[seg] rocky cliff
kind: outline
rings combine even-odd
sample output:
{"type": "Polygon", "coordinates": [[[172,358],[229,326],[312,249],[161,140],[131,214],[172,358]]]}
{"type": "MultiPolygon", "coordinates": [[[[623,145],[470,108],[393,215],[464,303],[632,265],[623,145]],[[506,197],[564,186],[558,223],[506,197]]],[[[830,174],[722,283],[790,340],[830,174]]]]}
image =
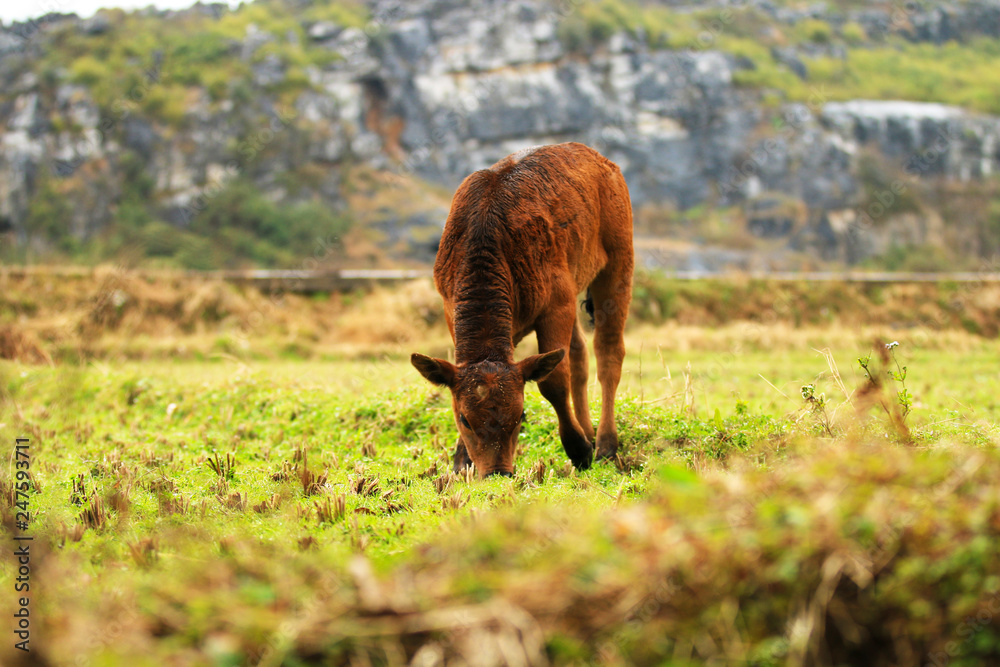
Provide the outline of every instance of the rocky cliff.
{"type": "MultiPolygon", "coordinates": [[[[805,11],[762,1],[736,15],[726,2],[701,7],[689,48],[671,46],[669,16],[684,17],[691,7],[663,7],[667,31],[655,40],[642,25],[605,28],[585,23],[582,38],[572,31],[586,2],[421,0],[413,3],[373,2],[344,19],[318,18],[310,3],[280,5],[293,20],[277,26],[248,19],[239,24],[226,7],[200,4],[185,12],[101,13],[90,19],[55,15],[0,31],[0,243],[45,255],[66,234],[75,249],[108,237],[131,211],[159,233],[134,236],[146,244],[168,243],[169,229],[217,232],[228,224],[217,206],[239,184],[278,209],[317,204],[361,225],[384,253],[428,261],[452,191],[469,172],[524,146],[572,140],[590,144],[621,165],[631,190],[639,235],[704,241],[702,220],[725,210],[723,230],[713,240],[730,249],[696,266],[764,262],[788,266],[805,261],[853,263],[886,253],[894,246],[952,246],[956,253],[987,254],[988,244],[959,239],[945,221],[949,203],[939,197],[992,183],[1000,160],[1000,118],[940,103],[833,99],[823,84],[810,81],[810,58],[845,59],[849,30],[860,30],[866,41],[902,39],[912,43],[997,39],[1000,34],[1000,2],[836,10],[821,3],[805,11]],[[132,26],[196,26],[195,34],[215,35],[224,27],[234,36],[197,42],[186,51],[152,40],[148,57],[134,56],[131,76],[112,80],[99,70],[105,45],[132,26]],[[775,40],[765,59],[727,48],[726,34],[744,29],[749,10],[759,35],[824,24],[833,36],[775,40]],[[801,81],[802,92],[787,96],[755,81],[764,66],[801,81]],[[215,50],[186,83],[177,72],[177,59],[211,47],[215,50]],[[211,79],[213,71],[236,74],[211,79]]],[[[650,242],[645,262],[690,269],[690,261],[650,242]]]]}

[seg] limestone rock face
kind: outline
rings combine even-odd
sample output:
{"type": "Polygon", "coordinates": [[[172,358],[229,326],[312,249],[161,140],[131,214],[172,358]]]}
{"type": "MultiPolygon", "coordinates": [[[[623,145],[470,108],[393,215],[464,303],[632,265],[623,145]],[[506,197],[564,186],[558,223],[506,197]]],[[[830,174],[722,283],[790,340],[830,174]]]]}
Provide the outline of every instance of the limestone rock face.
{"type": "MultiPolygon", "coordinates": [[[[789,247],[846,262],[858,261],[888,244],[887,235],[922,244],[938,238],[940,222],[908,214],[890,225],[862,224],[859,160],[874,152],[913,179],[942,178],[961,182],[989,177],[1000,167],[1000,120],[937,104],[857,100],[838,104],[819,98],[798,104],[763,104],[763,92],[734,85],[734,76],[754,63],[716,50],[653,50],[631,33],[617,32],[586,57],[569,51],[558,33],[568,3],[488,0],[377,0],[370,3],[370,22],[363,28],[342,26],[328,20],[303,24],[305,41],[331,53],[329,60],[295,70],[309,85],[291,101],[275,92],[295,69],[271,48],[284,39],[252,24],[229,54],[249,68],[251,89],[188,90],[182,122],[172,125],[142,111],[142,102],[158,85],[155,73],[101,109],[87,88],[66,78],[44,83],[32,71],[52,27],[72,25],[83,35],[100,36],[113,28],[104,15],[83,21],[71,15],[50,15],[33,22],[0,28],[0,239],[24,240],[31,198],[46,178],[72,200],[70,233],[81,240],[98,233],[112,219],[127,182],[141,176],[151,184],[149,199],[163,220],[182,227],[233,174],[252,180],[263,193],[284,204],[315,197],[344,208],[343,172],[360,167],[402,174],[449,192],[468,174],[528,145],[574,140],[594,146],[623,168],[636,209],[682,211],[703,205],[744,207],[750,235],[766,239],[788,238],[789,247]]],[[[1000,35],[1000,1],[973,0],[943,8],[913,8],[905,24],[882,9],[852,9],[846,17],[872,34],[895,32],[918,42],[1000,35]]],[[[389,214],[379,223],[382,236],[397,250],[444,221],[438,202],[429,209],[389,214]]],[[[778,8],[764,1],[752,3],[783,23],[826,17],[821,4],[804,9],[778,8]]],[[[802,55],[790,46],[773,56],[805,79],[802,55]]],[[[200,5],[188,11],[217,16],[229,11],[222,5],[200,5]]],[[[410,255],[425,258],[432,241],[410,255]]],[[[162,12],[164,22],[184,13],[162,12]]]]}

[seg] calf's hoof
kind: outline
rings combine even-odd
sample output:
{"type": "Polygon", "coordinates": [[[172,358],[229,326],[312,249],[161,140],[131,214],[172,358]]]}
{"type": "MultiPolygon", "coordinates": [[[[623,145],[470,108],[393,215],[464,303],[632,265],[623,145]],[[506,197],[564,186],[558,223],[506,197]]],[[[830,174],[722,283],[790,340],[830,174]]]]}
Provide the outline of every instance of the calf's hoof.
{"type": "Polygon", "coordinates": [[[610,436],[598,436],[596,452],[596,458],[598,461],[605,460],[612,460],[616,457],[618,450],[618,440],[616,435],[610,436]]]}
{"type": "Polygon", "coordinates": [[[571,433],[562,437],[562,442],[564,450],[572,463],[577,470],[582,471],[587,470],[592,465],[594,448],[590,441],[581,434],[571,433]]]}
{"type": "Polygon", "coordinates": [[[569,456],[572,463],[577,470],[582,472],[590,468],[594,460],[593,451],[593,447],[588,443],[586,448],[581,448],[569,456]]]}
{"type": "Polygon", "coordinates": [[[593,456],[589,455],[584,457],[571,458],[571,462],[578,471],[584,471],[590,468],[593,461],[593,456]]]}

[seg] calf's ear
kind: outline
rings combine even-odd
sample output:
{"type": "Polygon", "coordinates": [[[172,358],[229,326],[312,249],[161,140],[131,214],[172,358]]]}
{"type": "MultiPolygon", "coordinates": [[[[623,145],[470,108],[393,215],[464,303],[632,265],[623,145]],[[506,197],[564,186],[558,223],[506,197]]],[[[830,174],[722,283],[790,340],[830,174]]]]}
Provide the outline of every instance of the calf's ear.
{"type": "Polygon", "coordinates": [[[445,360],[434,358],[415,353],[411,355],[411,363],[427,380],[436,385],[450,387],[454,385],[456,373],[456,366],[445,360]]]}
{"type": "Polygon", "coordinates": [[[526,382],[531,381],[540,381],[545,379],[556,367],[563,359],[565,355],[565,349],[559,349],[542,354],[532,356],[522,360],[519,364],[522,374],[526,382]]]}

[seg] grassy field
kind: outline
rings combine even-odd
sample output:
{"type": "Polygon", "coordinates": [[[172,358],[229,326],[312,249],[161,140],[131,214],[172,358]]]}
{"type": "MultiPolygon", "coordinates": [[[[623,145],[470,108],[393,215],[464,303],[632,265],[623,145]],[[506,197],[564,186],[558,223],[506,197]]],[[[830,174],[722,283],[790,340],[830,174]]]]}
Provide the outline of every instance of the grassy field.
{"type": "MultiPolygon", "coordinates": [[[[954,664],[977,664],[1000,651],[1000,628],[989,605],[997,600],[1000,520],[995,394],[1000,382],[995,344],[962,333],[963,351],[896,349],[915,400],[905,436],[877,404],[865,410],[855,390],[866,382],[855,360],[868,350],[829,341],[851,401],[839,390],[828,363],[801,331],[798,346],[657,352],[657,338],[728,341],[720,332],[659,329],[634,332],[618,416],[624,447],[620,461],[577,474],[561,452],[551,410],[531,388],[517,478],[471,481],[448,472],[455,432],[448,401],[399,358],[332,361],[95,362],[71,366],[0,364],[4,405],[0,435],[12,451],[15,437],[30,437],[32,492],[31,655],[51,664],[356,664],[482,659],[468,664],[697,663],[713,659],[765,664],[844,664],[878,646],[878,662],[913,665],[898,651],[944,652],[954,664]],[[802,398],[801,386],[813,383],[830,401],[821,411],[802,398]],[[982,610],[990,615],[966,641],[967,621],[982,610]]],[[[5,550],[0,588],[11,592],[17,567],[5,550]]],[[[9,641],[2,648],[4,665],[19,658],[9,641]]],[[[891,407],[897,387],[886,386],[883,398],[891,407]]]]}
{"type": "MultiPolygon", "coordinates": [[[[995,340],[951,323],[975,317],[978,331],[991,330],[992,293],[890,289],[857,297],[854,304],[871,310],[871,324],[856,323],[847,288],[822,287],[827,315],[808,309],[809,290],[771,289],[790,305],[769,322],[724,318],[767,298],[746,284],[722,296],[700,285],[643,293],[635,308],[618,410],[621,456],[579,474],[561,451],[552,410],[530,386],[516,477],[481,481],[450,472],[455,433],[449,398],[427,383],[407,364],[410,351],[447,355],[447,337],[423,286],[334,300],[293,296],[242,339],[235,323],[263,309],[264,297],[211,284],[186,288],[120,278],[96,291],[119,290],[122,307],[108,316],[104,300],[68,283],[5,285],[0,320],[20,361],[0,361],[0,437],[9,460],[0,478],[0,589],[10,615],[19,609],[18,577],[28,577],[30,655],[17,650],[13,633],[0,646],[0,664],[91,665],[522,664],[918,664],[981,665],[1000,655],[1000,431],[997,427],[1000,362],[995,340]],[[970,304],[950,319],[906,320],[908,302],[954,303],[956,294],[970,304]],[[32,535],[27,576],[14,556],[15,536],[32,535]],[[15,453],[15,438],[30,439],[28,474],[15,453]],[[672,309],[669,322],[648,315],[652,298],[672,309]],[[26,530],[15,523],[26,506],[31,516],[26,530]],[[869,356],[871,381],[857,362],[869,356]],[[895,339],[891,357],[878,352],[895,339]]],[[[527,340],[517,356],[534,352],[527,340]]]]}

